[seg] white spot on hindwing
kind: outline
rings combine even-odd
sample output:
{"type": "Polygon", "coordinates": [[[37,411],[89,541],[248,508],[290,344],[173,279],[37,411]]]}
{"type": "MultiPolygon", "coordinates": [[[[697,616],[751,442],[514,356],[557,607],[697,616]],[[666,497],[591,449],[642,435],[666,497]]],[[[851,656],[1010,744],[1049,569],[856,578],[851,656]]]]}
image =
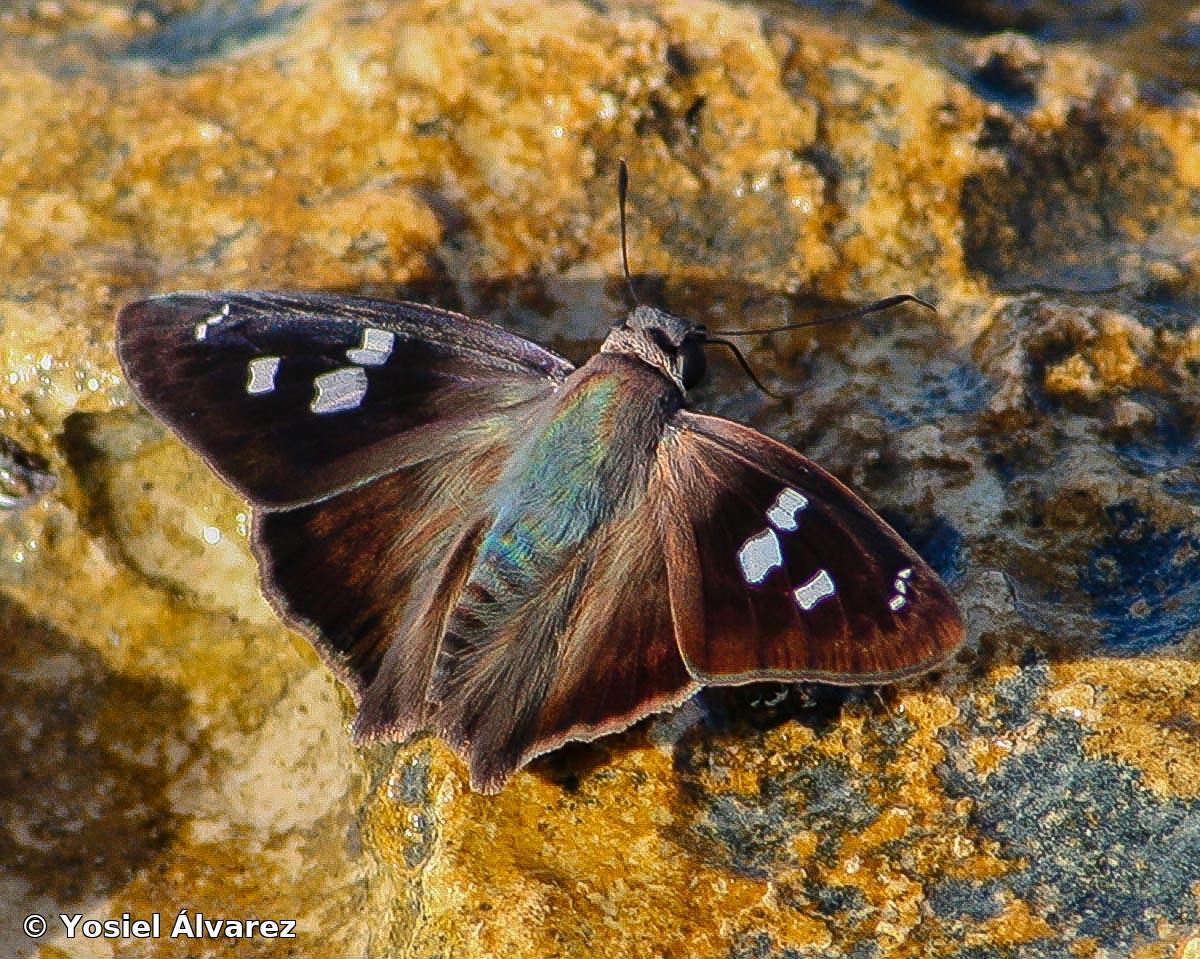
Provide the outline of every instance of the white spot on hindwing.
{"type": "Polygon", "coordinates": [[[773,504],[768,510],[766,516],[770,523],[777,529],[781,531],[795,531],[798,527],[797,515],[809,505],[809,500],[797,491],[789,487],[785,487],[779,494],[773,504]]]}
{"type": "Polygon", "coordinates": [[[275,388],[275,379],[281,362],[279,357],[261,357],[251,361],[248,365],[249,376],[246,387],[246,392],[251,395],[257,395],[272,392],[275,388]]]}
{"type": "Polygon", "coordinates": [[[743,576],[747,583],[755,585],[761,584],[772,570],[782,566],[783,559],[779,541],[774,531],[768,528],[746,540],[737,553],[743,576]]]}
{"type": "Polygon", "coordinates": [[[384,364],[390,356],[394,345],[395,337],[392,332],[370,327],[363,329],[362,345],[358,348],[347,350],[346,355],[349,360],[360,365],[375,366],[384,364]]]}
{"type": "Polygon", "coordinates": [[[888,602],[889,608],[894,612],[898,611],[907,604],[908,582],[914,572],[910,566],[898,571],[893,584],[894,594],[888,602]]]}
{"type": "Polygon", "coordinates": [[[793,591],[793,596],[797,604],[805,611],[811,610],[820,602],[836,593],[836,587],[827,570],[821,569],[807,581],[793,591]]]}
{"type": "Polygon", "coordinates": [[[310,406],[311,411],[318,414],[336,413],[354,409],[359,406],[367,392],[367,377],[365,371],[359,366],[341,368],[317,376],[314,381],[316,391],[310,406]]]}

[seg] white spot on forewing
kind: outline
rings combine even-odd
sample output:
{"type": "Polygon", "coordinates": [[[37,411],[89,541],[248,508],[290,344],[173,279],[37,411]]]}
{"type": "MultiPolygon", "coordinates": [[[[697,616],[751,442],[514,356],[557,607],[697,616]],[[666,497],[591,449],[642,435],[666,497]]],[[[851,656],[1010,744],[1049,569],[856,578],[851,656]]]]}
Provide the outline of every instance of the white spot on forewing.
{"type": "Polygon", "coordinates": [[[773,504],[768,510],[766,515],[771,524],[781,531],[795,531],[798,527],[797,514],[809,505],[809,500],[797,491],[789,487],[785,487],[779,494],[773,504]]]}
{"type": "Polygon", "coordinates": [[[738,552],[738,560],[741,567],[743,576],[747,583],[755,585],[761,584],[773,569],[782,566],[783,559],[778,538],[772,529],[768,528],[746,540],[738,552]]]}
{"type": "Polygon", "coordinates": [[[311,411],[318,414],[336,413],[354,409],[359,406],[367,391],[367,377],[365,371],[359,366],[343,367],[316,377],[314,381],[316,392],[310,406],[311,411]]]}
{"type": "Polygon", "coordinates": [[[888,606],[893,612],[897,612],[907,604],[908,582],[914,572],[910,566],[898,571],[893,583],[894,594],[888,602],[888,606]]]}
{"type": "Polygon", "coordinates": [[[393,349],[395,337],[392,332],[370,327],[363,329],[363,338],[361,347],[347,351],[347,358],[357,364],[373,366],[381,365],[387,361],[393,349]]]}
{"type": "Polygon", "coordinates": [[[280,357],[263,357],[252,360],[248,365],[249,378],[246,387],[246,392],[251,395],[257,395],[272,392],[275,388],[275,378],[280,365],[280,357]]]}
{"type": "Polygon", "coordinates": [[[209,326],[217,325],[229,317],[230,311],[229,304],[224,304],[219,312],[211,315],[202,321],[196,324],[194,328],[194,336],[197,341],[201,341],[206,339],[209,326]]]}
{"type": "Polygon", "coordinates": [[[820,602],[836,593],[836,587],[828,572],[822,569],[807,581],[793,591],[793,597],[802,610],[810,610],[820,602]]]}

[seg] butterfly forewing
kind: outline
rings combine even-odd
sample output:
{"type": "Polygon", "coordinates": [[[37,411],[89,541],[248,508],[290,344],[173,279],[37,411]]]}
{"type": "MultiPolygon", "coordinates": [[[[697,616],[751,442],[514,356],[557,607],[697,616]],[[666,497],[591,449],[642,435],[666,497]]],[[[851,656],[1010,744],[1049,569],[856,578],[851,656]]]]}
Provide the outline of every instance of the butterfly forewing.
{"type": "Polygon", "coordinates": [[[545,395],[573,369],[565,360],[491,324],[417,304],[315,294],[199,293],[164,296],[128,306],[118,316],[118,347],[126,375],[145,404],[197,448],[228,481],[256,502],[275,507],[311,502],[425,458],[449,431],[486,430],[492,417],[519,410],[545,395]]]}
{"type": "Polygon", "coordinates": [[[939,578],[913,550],[846,487],[806,458],[761,434],[729,421],[684,411],[678,415],[659,452],[670,478],[663,491],[666,548],[671,559],[671,600],[681,652],[694,677],[708,683],[735,683],[771,678],[853,684],[890,681],[927,670],[948,655],[963,639],[958,610],[939,578]]]}

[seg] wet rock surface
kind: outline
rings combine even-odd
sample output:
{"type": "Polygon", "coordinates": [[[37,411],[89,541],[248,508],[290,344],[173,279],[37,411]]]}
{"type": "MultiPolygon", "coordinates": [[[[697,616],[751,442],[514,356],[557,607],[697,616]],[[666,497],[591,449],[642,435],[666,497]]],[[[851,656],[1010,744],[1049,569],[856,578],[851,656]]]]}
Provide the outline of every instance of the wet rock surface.
{"type": "Polygon", "coordinates": [[[1189,956],[1200,950],[1200,390],[1200,115],[1197,10],[1169,4],[958,4],[950,17],[917,3],[238,3],[122,6],[65,2],[11,5],[0,11],[0,183],[0,495],[0,629],[0,954],[20,956],[527,956],[897,957],[1189,956]],[[774,325],[907,290],[940,308],[742,341],[757,374],[785,400],[767,398],[718,353],[694,404],[785,439],[853,485],[931,561],[961,600],[969,642],[940,674],[882,691],[771,687],[715,690],[625,733],[540,758],[495,798],[469,793],[461,764],[435,739],[355,750],[346,732],[351,700],[259,596],[246,541],[248,508],[133,403],[112,351],[113,309],[148,293],[195,288],[309,288],[412,297],[484,316],[582,361],[621,309],[614,186],[618,156],[633,168],[630,236],[639,295],[716,329],[774,325]],[[174,917],[183,909],[214,917],[298,919],[297,940],[69,940],[55,915],[174,917]],[[52,917],[45,939],[28,939],[19,918],[35,912],[52,917]]]}

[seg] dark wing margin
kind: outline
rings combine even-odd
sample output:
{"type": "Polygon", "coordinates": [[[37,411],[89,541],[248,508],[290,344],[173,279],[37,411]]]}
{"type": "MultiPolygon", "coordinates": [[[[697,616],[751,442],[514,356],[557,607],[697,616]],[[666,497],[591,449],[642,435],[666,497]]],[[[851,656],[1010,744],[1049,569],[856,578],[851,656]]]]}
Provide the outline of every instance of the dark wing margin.
{"type": "Polygon", "coordinates": [[[309,503],[423,460],[445,430],[486,429],[497,415],[523,416],[521,409],[545,396],[573,370],[567,361],[492,324],[418,304],[311,293],[215,292],[170,294],[128,305],[117,314],[117,347],[123,369],[140,400],[202,455],[222,477],[256,504],[276,509],[309,503]]]}
{"type": "Polygon", "coordinates": [[[681,652],[691,674],[705,684],[737,684],[759,680],[814,681],[846,685],[890,682],[927,671],[946,659],[963,641],[963,626],[956,604],[938,576],[889,526],[838,480],[793,450],[753,430],[723,419],[681,410],[666,431],[658,456],[669,477],[662,502],[670,576],[671,607],[681,652]]]}

